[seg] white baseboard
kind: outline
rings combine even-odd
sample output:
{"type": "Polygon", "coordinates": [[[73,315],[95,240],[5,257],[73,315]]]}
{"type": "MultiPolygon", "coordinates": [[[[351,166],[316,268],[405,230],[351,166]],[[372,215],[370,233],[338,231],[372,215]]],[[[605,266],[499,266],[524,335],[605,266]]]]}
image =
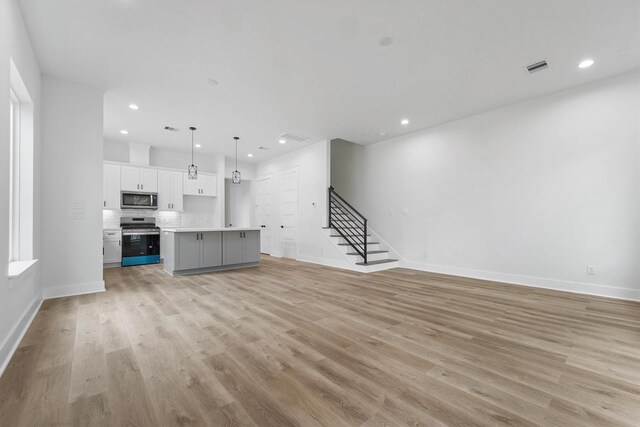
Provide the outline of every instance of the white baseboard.
{"type": "Polygon", "coordinates": [[[429,264],[414,262],[404,261],[400,263],[400,267],[422,271],[451,275],[518,285],[549,289],[568,292],[606,297],[619,299],[640,301],[640,289],[634,289],[614,287],[604,285],[554,279],[505,273],[477,270],[455,267],[429,264]]]}
{"type": "Polygon", "coordinates": [[[43,298],[48,299],[71,296],[80,295],[105,291],[105,283],[102,279],[101,281],[73,284],[54,287],[44,287],[43,292],[43,298]]]}
{"type": "Polygon", "coordinates": [[[40,295],[37,295],[29,305],[27,309],[17,323],[15,324],[10,333],[0,347],[0,376],[1,376],[9,363],[19,344],[29,328],[43,301],[40,295]]]}

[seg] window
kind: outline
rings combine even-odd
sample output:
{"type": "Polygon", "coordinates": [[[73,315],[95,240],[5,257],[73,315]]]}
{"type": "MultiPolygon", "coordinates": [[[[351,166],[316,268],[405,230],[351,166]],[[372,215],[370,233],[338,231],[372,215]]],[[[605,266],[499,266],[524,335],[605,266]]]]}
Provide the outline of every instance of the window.
{"type": "Polygon", "coordinates": [[[33,259],[34,187],[34,135],[33,104],[31,98],[14,62],[10,59],[9,118],[9,177],[9,195],[8,199],[9,213],[8,229],[9,240],[8,244],[9,278],[18,277],[36,262],[33,259]]]}
{"type": "Polygon", "coordinates": [[[20,244],[19,238],[20,220],[20,213],[19,208],[20,204],[19,177],[19,159],[20,139],[19,135],[20,103],[13,89],[10,89],[10,137],[9,196],[9,263],[19,260],[20,256],[20,252],[19,248],[20,244]]]}

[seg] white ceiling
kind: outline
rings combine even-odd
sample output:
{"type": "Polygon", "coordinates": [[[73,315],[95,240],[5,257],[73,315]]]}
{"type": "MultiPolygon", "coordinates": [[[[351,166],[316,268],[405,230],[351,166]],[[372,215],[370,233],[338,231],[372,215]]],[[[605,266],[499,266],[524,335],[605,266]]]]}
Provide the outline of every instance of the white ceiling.
{"type": "Polygon", "coordinates": [[[100,87],[105,91],[105,139],[146,143],[159,147],[189,150],[189,125],[199,127],[196,138],[206,152],[233,155],[233,135],[241,136],[240,155],[252,152],[256,162],[301,146],[297,143],[278,144],[278,135],[288,131],[318,140],[337,137],[364,144],[379,141],[510,103],[584,83],[640,67],[640,1],[634,0],[268,0],[19,0],[43,72],[100,87]],[[545,58],[551,69],[529,75],[523,67],[545,58]],[[597,61],[592,68],[582,70],[575,66],[587,56],[597,61]],[[165,124],[181,129],[177,134],[163,130],[165,124]],[[141,106],[137,113],[126,107],[132,102],[141,106]],[[393,38],[390,46],[380,46],[384,37],[393,38]],[[220,84],[212,87],[206,80],[215,78],[220,84]],[[410,118],[408,126],[399,125],[401,118],[410,118]],[[257,151],[258,146],[269,146],[269,151],[257,151]],[[129,136],[118,133],[127,128],[129,136]]]}

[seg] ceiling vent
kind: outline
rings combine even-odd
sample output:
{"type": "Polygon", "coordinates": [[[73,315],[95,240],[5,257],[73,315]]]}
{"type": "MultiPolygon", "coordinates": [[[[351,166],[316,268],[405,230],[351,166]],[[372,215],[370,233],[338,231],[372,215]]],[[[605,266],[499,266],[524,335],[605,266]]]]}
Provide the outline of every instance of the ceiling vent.
{"type": "Polygon", "coordinates": [[[303,142],[308,140],[311,138],[307,137],[288,133],[283,133],[279,138],[288,140],[289,141],[303,142]]]}
{"type": "Polygon", "coordinates": [[[164,129],[168,131],[175,132],[179,131],[177,130],[179,129],[169,126],[165,126],[164,129]]]}
{"type": "Polygon", "coordinates": [[[533,73],[539,71],[549,68],[549,66],[546,60],[544,60],[530,65],[526,67],[529,72],[529,73],[533,73]]]}

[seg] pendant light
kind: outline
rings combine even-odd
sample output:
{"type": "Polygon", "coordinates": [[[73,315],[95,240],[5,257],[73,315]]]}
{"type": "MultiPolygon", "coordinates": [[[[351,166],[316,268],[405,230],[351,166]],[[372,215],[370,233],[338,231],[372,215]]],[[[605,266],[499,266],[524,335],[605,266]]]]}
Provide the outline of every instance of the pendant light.
{"type": "Polygon", "coordinates": [[[191,134],[192,139],[191,144],[191,152],[192,162],[190,166],[188,166],[188,178],[191,179],[198,179],[197,171],[198,167],[194,165],[193,159],[194,141],[194,131],[197,129],[193,126],[188,128],[191,130],[191,134]]]}
{"type": "Polygon", "coordinates": [[[237,168],[238,152],[237,154],[238,149],[239,137],[234,137],[236,144],[235,151],[236,149],[236,169],[232,173],[232,183],[235,184],[240,184],[241,182],[241,175],[237,168]]]}

